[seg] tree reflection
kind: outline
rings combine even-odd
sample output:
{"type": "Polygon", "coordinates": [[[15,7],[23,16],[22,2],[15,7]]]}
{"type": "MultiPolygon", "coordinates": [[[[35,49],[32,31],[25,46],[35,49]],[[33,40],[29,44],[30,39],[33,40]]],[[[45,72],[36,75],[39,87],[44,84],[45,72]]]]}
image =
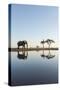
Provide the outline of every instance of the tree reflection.
{"type": "Polygon", "coordinates": [[[18,51],[17,57],[20,59],[27,59],[28,53],[28,51],[20,51],[19,53],[18,51]]]}
{"type": "Polygon", "coordinates": [[[41,56],[41,57],[49,59],[56,57],[54,56],[56,55],[52,55],[50,51],[50,49],[47,55],[44,54],[44,50],[43,53],[41,56]]]}

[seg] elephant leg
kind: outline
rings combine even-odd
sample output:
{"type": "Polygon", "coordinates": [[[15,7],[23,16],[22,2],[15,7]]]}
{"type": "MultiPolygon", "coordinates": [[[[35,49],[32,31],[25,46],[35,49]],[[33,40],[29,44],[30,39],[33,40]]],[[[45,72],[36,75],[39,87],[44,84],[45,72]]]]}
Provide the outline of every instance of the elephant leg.
{"type": "Polygon", "coordinates": [[[18,48],[19,50],[19,46],[18,44],[18,48]]]}
{"type": "Polygon", "coordinates": [[[19,56],[19,52],[18,50],[18,54],[19,56]]]}
{"type": "Polygon", "coordinates": [[[27,47],[28,49],[28,45],[27,43],[27,47]]]}
{"type": "Polygon", "coordinates": [[[25,44],[24,47],[25,49],[25,44]]]}

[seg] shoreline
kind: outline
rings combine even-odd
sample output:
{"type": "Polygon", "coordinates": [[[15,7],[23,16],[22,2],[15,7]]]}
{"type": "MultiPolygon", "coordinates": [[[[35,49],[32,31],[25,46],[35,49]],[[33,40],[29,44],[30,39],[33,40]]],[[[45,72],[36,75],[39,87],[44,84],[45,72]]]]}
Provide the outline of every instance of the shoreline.
{"type": "Polygon", "coordinates": [[[47,50],[60,50],[57,48],[18,48],[20,49],[16,48],[8,48],[9,53],[10,52],[14,52],[25,51],[34,51],[47,50]]]}

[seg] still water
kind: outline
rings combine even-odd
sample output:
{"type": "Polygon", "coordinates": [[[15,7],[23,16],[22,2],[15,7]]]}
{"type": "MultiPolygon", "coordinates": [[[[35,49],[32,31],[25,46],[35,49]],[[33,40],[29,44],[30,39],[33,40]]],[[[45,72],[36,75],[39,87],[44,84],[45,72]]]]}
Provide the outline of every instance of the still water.
{"type": "Polygon", "coordinates": [[[27,85],[31,84],[29,85],[36,84],[45,84],[58,83],[58,51],[50,51],[46,50],[48,51],[30,51],[26,52],[28,51],[22,52],[11,52],[11,58],[8,60],[10,60],[10,64],[11,68],[10,66],[11,70],[10,68],[11,72],[11,85],[15,86],[20,85],[27,85]]]}

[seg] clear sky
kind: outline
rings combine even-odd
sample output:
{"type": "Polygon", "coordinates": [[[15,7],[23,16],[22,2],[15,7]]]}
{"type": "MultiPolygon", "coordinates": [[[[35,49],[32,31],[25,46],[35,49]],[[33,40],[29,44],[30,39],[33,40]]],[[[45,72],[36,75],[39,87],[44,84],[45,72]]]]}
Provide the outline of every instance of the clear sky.
{"type": "Polygon", "coordinates": [[[45,39],[45,40],[49,38],[50,39],[52,39],[56,41],[57,43],[58,39],[58,7],[52,6],[43,6],[29,5],[25,5],[15,4],[14,6],[14,3],[11,7],[11,46],[13,47],[17,47],[17,42],[21,40],[27,40],[30,47],[32,45],[34,46],[38,44],[39,45],[41,40],[45,39]]]}

